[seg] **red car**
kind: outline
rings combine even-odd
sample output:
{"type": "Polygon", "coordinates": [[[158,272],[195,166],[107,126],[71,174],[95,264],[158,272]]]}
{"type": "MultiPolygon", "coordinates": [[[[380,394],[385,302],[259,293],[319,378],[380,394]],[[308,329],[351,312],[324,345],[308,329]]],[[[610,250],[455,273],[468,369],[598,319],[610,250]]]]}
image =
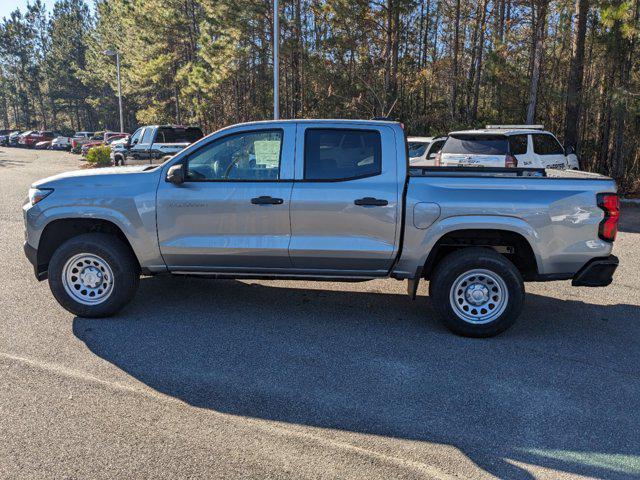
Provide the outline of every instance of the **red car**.
{"type": "Polygon", "coordinates": [[[33,148],[37,143],[45,141],[50,141],[54,139],[56,135],[53,131],[33,131],[25,135],[20,137],[18,142],[20,146],[29,148],[33,148]]]}
{"type": "Polygon", "coordinates": [[[110,145],[114,141],[118,139],[123,138],[129,134],[124,133],[106,132],[104,134],[104,140],[102,141],[99,140],[91,141],[82,145],[81,149],[81,153],[83,157],[87,156],[89,150],[93,147],[104,145],[110,145]]]}

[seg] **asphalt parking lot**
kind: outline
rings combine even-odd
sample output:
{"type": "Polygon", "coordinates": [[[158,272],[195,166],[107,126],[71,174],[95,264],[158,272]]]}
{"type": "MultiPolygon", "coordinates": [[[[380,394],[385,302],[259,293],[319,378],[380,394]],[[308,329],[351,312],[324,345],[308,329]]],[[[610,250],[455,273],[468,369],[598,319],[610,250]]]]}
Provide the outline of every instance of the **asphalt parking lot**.
{"type": "Polygon", "coordinates": [[[277,281],[216,281],[175,278],[143,278],[136,300],[117,318],[98,320],[75,318],[56,304],[46,282],[38,283],[22,253],[23,229],[21,208],[31,181],[80,166],[79,157],[63,153],[0,149],[0,478],[542,478],[640,478],[640,208],[625,208],[614,252],[622,261],[613,285],[603,289],[572,288],[568,282],[528,284],[525,311],[515,327],[495,339],[477,340],[454,337],[435,320],[424,283],[415,302],[407,300],[404,283],[390,280],[350,284],[277,281]]]}

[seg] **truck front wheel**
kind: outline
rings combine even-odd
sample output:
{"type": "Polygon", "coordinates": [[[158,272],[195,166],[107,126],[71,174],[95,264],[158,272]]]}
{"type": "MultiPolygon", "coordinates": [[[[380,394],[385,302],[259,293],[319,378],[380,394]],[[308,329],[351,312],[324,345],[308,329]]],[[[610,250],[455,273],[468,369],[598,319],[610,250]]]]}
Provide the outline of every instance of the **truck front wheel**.
{"type": "Polygon", "coordinates": [[[459,335],[470,337],[491,337],[503,332],[511,326],[519,316],[523,306],[524,296],[524,285],[521,274],[513,264],[503,256],[488,248],[465,248],[449,254],[439,262],[431,278],[430,285],[430,292],[434,309],[447,328],[459,335]]]}
{"type": "Polygon", "coordinates": [[[54,253],[49,263],[48,274],[50,288],[57,301],[68,311],[78,316],[90,318],[95,318],[111,316],[123,308],[134,296],[139,283],[140,270],[137,262],[130,250],[120,239],[113,235],[98,233],[86,233],[70,239],[61,245],[54,253]]]}

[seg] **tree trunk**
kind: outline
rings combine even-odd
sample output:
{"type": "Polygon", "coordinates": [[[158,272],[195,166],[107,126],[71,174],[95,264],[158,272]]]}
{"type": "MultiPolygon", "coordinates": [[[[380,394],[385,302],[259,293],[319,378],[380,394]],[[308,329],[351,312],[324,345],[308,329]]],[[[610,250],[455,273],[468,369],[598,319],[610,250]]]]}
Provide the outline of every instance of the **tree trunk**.
{"type": "Polygon", "coordinates": [[[576,0],[575,5],[575,16],[573,22],[572,54],[567,87],[567,96],[565,120],[564,139],[565,145],[572,146],[577,149],[579,143],[580,119],[582,104],[582,93],[584,66],[585,40],[587,21],[587,17],[589,9],[589,0],[576,0]]]}
{"type": "Polygon", "coordinates": [[[453,62],[451,85],[452,85],[451,102],[451,119],[455,122],[457,118],[458,89],[457,88],[459,65],[459,49],[460,43],[459,39],[460,21],[460,0],[456,0],[454,25],[453,52],[453,57],[452,64],[453,62]]]}
{"type": "MultiPolygon", "coordinates": [[[[529,94],[529,98],[526,116],[526,124],[532,124],[535,119],[538,95],[538,91],[543,53],[545,32],[547,11],[547,0],[540,0],[537,3],[537,11],[534,15],[535,20],[534,33],[534,47],[532,51],[532,67],[529,94]]],[[[536,2],[532,2],[533,8],[536,2]]]]}

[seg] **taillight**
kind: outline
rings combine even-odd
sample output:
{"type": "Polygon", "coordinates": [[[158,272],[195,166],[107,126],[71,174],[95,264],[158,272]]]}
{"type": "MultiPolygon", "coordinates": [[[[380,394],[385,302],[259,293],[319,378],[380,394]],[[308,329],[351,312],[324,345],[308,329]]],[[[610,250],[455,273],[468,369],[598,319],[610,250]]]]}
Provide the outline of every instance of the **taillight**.
{"type": "Polygon", "coordinates": [[[435,166],[441,166],[441,152],[437,152],[435,156],[434,163],[435,166]]]}
{"type": "Polygon", "coordinates": [[[505,161],[505,167],[508,168],[515,168],[519,165],[518,164],[517,158],[511,155],[507,155],[505,161]]]}
{"type": "Polygon", "coordinates": [[[608,193],[601,193],[597,195],[597,201],[598,207],[604,211],[604,217],[599,226],[599,238],[612,243],[615,239],[617,234],[620,215],[620,206],[618,194],[608,193]]]}

